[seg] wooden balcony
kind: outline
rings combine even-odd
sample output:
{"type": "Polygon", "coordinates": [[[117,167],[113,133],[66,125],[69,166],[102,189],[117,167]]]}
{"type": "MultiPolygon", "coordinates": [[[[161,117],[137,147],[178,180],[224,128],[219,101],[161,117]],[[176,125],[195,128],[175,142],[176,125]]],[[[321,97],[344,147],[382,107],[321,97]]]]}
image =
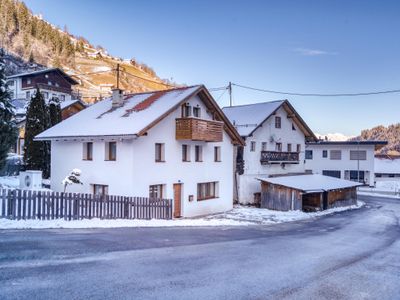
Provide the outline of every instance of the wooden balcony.
{"type": "Polygon", "coordinates": [[[261,158],[260,160],[261,164],[274,164],[281,163],[294,164],[298,164],[299,162],[299,153],[297,152],[288,152],[268,151],[261,151],[261,158]]]}
{"type": "Polygon", "coordinates": [[[190,118],[176,118],[176,139],[179,140],[205,141],[206,142],[223,142],[223,122],[200,119],[194,118],[188,117],[190,118]]]}

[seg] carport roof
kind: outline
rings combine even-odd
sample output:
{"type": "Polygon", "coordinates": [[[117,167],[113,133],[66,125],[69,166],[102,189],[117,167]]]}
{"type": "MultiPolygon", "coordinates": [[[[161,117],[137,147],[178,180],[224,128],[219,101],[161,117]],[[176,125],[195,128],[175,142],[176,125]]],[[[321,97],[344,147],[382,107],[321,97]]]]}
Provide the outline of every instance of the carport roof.
{"type": "Polygon", "coordinates": [[[298,190],[308,193],[317,192],[321,192],[341,189],[354,187],[362,185],[361,183],[345,180],[323,175],[317,174],[306,174],[302,175],[287,176],[275,177],[270,177],[266,178],[262,177],[257,178],[258,180],[266,182],[277,185],[279,185],[298,190]]]}

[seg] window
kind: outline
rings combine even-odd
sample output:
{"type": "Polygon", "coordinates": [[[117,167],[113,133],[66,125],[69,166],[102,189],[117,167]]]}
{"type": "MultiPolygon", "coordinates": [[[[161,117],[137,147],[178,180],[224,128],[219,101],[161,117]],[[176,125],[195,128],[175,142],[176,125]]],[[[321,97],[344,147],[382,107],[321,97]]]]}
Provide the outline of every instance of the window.
{"type": "Polygon", "coordinates": [[[282,143],[276,143],[275,150],[278,152],[282,152],[282,143]]]}
{"type": "Polygon", "coordinates": [[[117,146],[116,142],[106,142],[105,145],[105,160],[110,161],[115,161],[116,159],[117,146]]]}
{"type": "Polygon", "coordinates": [[[301,144],[297,144],[297,152],[300,153],[301,151],[301,144]]]}
{"type": "Polygon", "coordinates": [[[31,98],[31,96],[30,91],[26,91],[26,100],[30,100],[31,98]]]}
{"type": "Polygon", "coordinates": [[[337,178],[341,178],[341,171],[339,170],[323,170],[322,173],[323,175],[337,178]]]}
{"type": "Polygon", "coordinates": [[[159,184],[155,185],[150,185],[149,188],[149,198],[163,199],[163,185],[159,184]]]}
{"type": "Polygon", "coordinates": [[[292,152],[292,144],[289,143],[287,146],[287,152],[292,152]]]}
{"type": "Polygon", "coordinates": [[[156,143],[155,146],[155,161],[158,162],[165,162],[165,145],[162,143],[156,143]]]}
{"type": "Polygon", "coordinates": [[[43,97],[45,98],[43,99],[48,99],[49,95],[49,93],[47,92],[41,92],[43,97]]]}
{"type": "Polygon", "coordinates": [[[350,150],[350,160],[366,160],[366,157],[367,155],[365,150],[350,150]]]}
{"type": "Polygon", "coordinates": [[[262,151],[267,151],[267,142],[262,142],[262,151]]]}
{"type": "Polygon", "coordinates": [[[182,161],[185,162],[190,162],[190,146],[188,145],[182,145],[182,161]]]}
{"type": "Polygon", "coordinates": [[[93,194],[96,195],[101,195],[103,196],[108,194],[108,187],[107,185],[93,184],[93,194]]]}
{"type": "Polygon", "coordinates": [[[27,84],[31,84],[31,79],[28,78],[27,80],[27,84]]]}
{"type": "Polygon", "coordinates": [[[199,183],[197,186],[197,199],[198,201],[210,199],[219,197],[218,196],[218,182],[210,182],[206,183],[199,183]]]}
{"type": "Polygon", "coordinates": [[[10,91],[10,95],[11,99],[14,99],[14,94],[15,96],[14,91],[10,91]]]}
{"type": "Polygon", "coordinates": [[[93,142],[86,142],[84,143],[83,144],[83,160],[93,160],[93,142]]]}
{"type": "Polygon", "coordinates": [[[199,107],[193,107],[193,116],[197,118],[200,118],[201,116],[201,108],[199,107]]]}
{"type": "Polygon", "coordinates": [[[256,148],[256,142],[255,141],[251,141],[250,147],[250,151],[253,152],[255,152],[256,148]]]}
{"type": "Polygon", "coordinates": [[[60,99],[61,101],[65,101],[65,95],[60,95],[60,99]]]}
{"type": "Polygon", "coordinates": [[[313,151],[311,150],[306,150],[305,153],[305,159],[307,159],[312,160],[313,158],[313,151]]]}
{"type": "Polygon", "coordinates": [[[341,160],[341,150],[330,150],[330,159],[333,160],[341,160]]]}
{"type": "Polygon", "coordinates": [[[281,128],[281,117],[277,116],[275,118],[275,128],[281,128]]]}
{"type": "Polygon", "coordinates": [[[328,151],[327,150],[323,150],[322,152],[322,156],[323,158],[327,158],[328,156],[328,151]]]}
{"type": "Polygon", "coordinates": [[[296,129],[294,124],[292,122],[292,130],[295,131],[296,129]]]}
{"type": "Polygon", "coordinates": [[[352,181],[364,182],[365,174],[365,172],[364,171],[350,170],[345,172],[349,172],[349,179],[352,181]]]}
{"type": "Polygon", "coordinates": [[[188,117],[192,116],[191,115],[191,106],[187,103],[183,105],[182,106],[182,116],[183,118],[188,117]]]}
{"type": "Polygon", "coordinates": [[[202,146],[198,145],[196,145],[195,148],[195,161],[198,162],[202,162],[202,146]]]}
{"type": "Polygon", "coordinates": [[[14,86],[15,81],[13,80],[11,80],[7,82],[7,85],[11,87],[14,86]]]}
{"type": "Polygon", "coordinates": [[[221,147],[219,146],[215,146],[214,149],[214,161],[217,162],[221,162],[221,147]]]}

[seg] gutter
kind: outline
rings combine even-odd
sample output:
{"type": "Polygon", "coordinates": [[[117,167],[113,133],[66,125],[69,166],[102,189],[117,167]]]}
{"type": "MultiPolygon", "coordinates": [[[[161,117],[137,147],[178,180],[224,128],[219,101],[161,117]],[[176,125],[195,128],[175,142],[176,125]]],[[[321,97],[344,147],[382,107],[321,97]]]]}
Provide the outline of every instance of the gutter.
{"type": "Polygon", "coordinates": [[[79,141],[90,140],[103,140],[124,139],[135,139],[139,137],[137,134],[125,134],[120,135],[104,135],[98,136],[100,135],[86,136],[65,136],[45,137],[36,137],[32,140],[37,141],[52,141],[56,140],[71,141],[76,141],[81,140],[79,141]]]}

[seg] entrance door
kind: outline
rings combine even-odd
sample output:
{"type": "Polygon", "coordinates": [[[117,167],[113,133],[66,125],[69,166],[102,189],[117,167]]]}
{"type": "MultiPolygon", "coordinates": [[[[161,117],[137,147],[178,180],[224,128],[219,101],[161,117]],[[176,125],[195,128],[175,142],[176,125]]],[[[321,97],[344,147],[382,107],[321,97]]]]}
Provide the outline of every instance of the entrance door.
{"type": "Polygon", "coordinates": [[[178,183],[180,184],[173,184],[174,196],[174,217],[177,218],[177,217],[181,217],[181,206],[182,188],[182,184],[178,183]]]}
{"type": "Polygon", "coordinates": [[[328,192],[324,191],[326,192],[323,192],[323,205],[322,209],[324,210],[328,209],[328,192]]]}

